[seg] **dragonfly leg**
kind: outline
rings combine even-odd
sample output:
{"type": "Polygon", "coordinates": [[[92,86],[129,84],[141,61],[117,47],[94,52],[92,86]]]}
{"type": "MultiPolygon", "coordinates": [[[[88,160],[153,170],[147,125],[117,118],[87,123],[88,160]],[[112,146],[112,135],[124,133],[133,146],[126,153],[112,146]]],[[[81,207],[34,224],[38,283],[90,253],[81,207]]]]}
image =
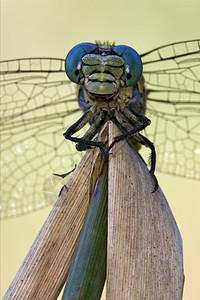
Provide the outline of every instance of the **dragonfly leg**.
{"type": "Polygon", "coordinates": [[[102,153],[105,154],[101,142],[93,141],[91,140],[96,134],[99,130],[100,127],[104,121],[100,116],[96,118],[95,122],[91,124],[90,128],[88,130],[84,136],[82,138],[72,137],[73,134],[83,128],[88,122],[93,122],[91,121],[95,118],[90,110],[88,112],[84,113],[84,115],[75,123],[70,127],[68,129],[64,134],[64,137],[69,140],[77,143],[76,148],[78,151],[82,151],[88,149],[93,146],[95,147],[99,147],[102,153]]]}
{"type": "MultiPolygon", "coordinates": [[[[105,121],[105,117],[102,117],[98,116],[96,117],[95,118],[95,122],[91,124],[90,128],[88,130],[82,138],[82,140],[87,140],[91,141],[95,135],[99,132],[101,127],[104,123],[105,121]]],[[[88,144],[83,143],[79,143],[76,145],[76,149],[79,151],[87,150],[89,148],[88,145],[88,144]]],[[[101,150],[103,149],[100,146],[101,150]]],[[[104,154],[104,150],[102,153],[104,154]]]]}
{"type": "Polygon", "coordinates": [[[156,158],[156,153],[155,148],[153,143],[144,136],[138,133],[137,134],[133,136],[134,140],[143,145],[151,149],[151,155],[150,159],[151,163],[151,166],[149,171],[154,181],[154,187],[153,192],[155,192],[158,188],[158,182],[156,177],[154,173],[155,172],[156,158]]]}
{"type": "MultiPolygon", "coordinates": [[[[131,111],[128,116],[123,112],[121,111],[116,113],[113,119],[115,123],[119,124],[121,128],[125,128],[126,132],[125,132],[121,135],[114,138],[114,140],[107,149],[106,151],[106,155],[115,144],[116,143],[136,133],[137,133],[145,128],[149,125],[150,125],[150,120],[145,116],[129,108],[131,111]],[[130,120],[129,115],[130,117],[131,113],[133,113],[133,115],[130,120]],[[139,126],[138,124],[139,122],[139,126]]],[[[126,110],[127,109],[123,110],[126,111],[126,110]]]]}
{"type": "Polygon", "coordinates": [[[153,192],[155,192],[158,188],[158,183],[156,178],[154,174],[155,170],[156,160],[156,153],[155,148],[152,142],[151,142],[145,137],[138,132],[140,131],[150,124],[150,120],[144,116],[139,113],[135,112],[132,108],[131,110],[127,109],[123,111],[125,112],[119,111],[116,115],[115,113],[114,121],[119,128],[120,126],[122,130],[125,131],[122,135],[114,138],[114,140],[106,151],[107,154],[114,145],[116,143],[123,139],[128,137],[128,136],[132,138],[135,144],[141,144],[151,149],[151,161],[150,174],[152,177],[154,181],[154,187],[153,192]],[[134,115],[131,115],[133,111],[134,115]]]}

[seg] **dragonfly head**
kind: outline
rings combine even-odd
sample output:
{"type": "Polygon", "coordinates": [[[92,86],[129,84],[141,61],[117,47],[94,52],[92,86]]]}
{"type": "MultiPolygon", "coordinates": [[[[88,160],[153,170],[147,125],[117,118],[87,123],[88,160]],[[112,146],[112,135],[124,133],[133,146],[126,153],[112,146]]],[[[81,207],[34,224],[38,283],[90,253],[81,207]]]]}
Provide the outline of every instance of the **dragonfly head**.
{"type": "Polygon", "coordinates": [[[133,87],[138,81],[142,74],[142,63],[139,55],[135,50],[130,47],[122,45],[116,46],[112,45],[85,43],[81,43],[72,48],[68,54],[65,61],[65,70],[70,80],[85,87],[85,89],[89,94],[104,97],[108,96],[109,98],[119,93],[120,89],[124,87],[133,87]]]}

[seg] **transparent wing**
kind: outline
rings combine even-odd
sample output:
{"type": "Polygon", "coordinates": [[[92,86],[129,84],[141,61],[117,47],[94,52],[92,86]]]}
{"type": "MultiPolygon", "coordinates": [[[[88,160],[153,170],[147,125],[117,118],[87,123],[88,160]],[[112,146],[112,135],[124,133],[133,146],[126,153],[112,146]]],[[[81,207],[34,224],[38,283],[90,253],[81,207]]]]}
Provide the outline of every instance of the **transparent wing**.
{"type": "Polygon", "coordinates": [[[62,134],[81,114],[78,105],[76,91],[76,87],[72,83],[68,81],[64,71],[64,61],[59,59],[45,58],[31,58],[27,59],[20,59],[1,62],[1,217],[8,217],[28,212],[49,205],[49,202],[56,200],[57,191],[54,192],[55,181],[51,185],[51,180],[57,181],[56,177],[51,178],[53,173],[65,173],[71,170],[80,158],[80,153],[74,149],[75,145],[65,139],[62,134]]]}
{"type": "MultiPolygon", "coordinates": [[[[57,177],[51,177],[53,173],[65,173],[73,169],[75,164],[79,161],[81,154],[74,149],[74,144],[64,139],[62,133],[81,116],[81,112],[78,106],[76,88],[71,82],[67,81],[64,69],[64,61],[60,59],[46,58],[29,58],[1,62],[1,194],[1,217],[7,217],[22,214],[48,205],[56,200],[57,192],[53,190],[57,182],[57,177]]],[[[157,154],[157,165],[156,169],[160,171],[192,178],[198,178],[200,166],[200,104],[200,60],[199,41],[189,41],[161,47],[142,55],[147,93],[147,115],[153,123],[146,130],[147,137],[155,143],[157,154]]]]}
{"type": "Polygon", "coordinates": [[[156,170],[163,172],[196,179],[200,177],[200,83],[200,40],[192,40],[168,45],[158,48],[141,55],[144,67],[144,75],[147,92],[147,110],[146,115],[152,122],[145,132],[145,135],[155,144],[157,155],[157,159],[156,170]]]}

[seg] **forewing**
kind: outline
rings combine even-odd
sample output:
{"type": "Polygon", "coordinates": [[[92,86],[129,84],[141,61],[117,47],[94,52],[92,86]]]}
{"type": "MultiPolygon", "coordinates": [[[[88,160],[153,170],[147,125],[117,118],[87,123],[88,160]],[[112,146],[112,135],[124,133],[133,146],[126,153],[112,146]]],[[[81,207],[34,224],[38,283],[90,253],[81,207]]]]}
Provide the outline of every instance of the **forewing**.
{"type": "MultiPolygon", "coordinates": [[[[1,217],[7,217],[22,214],[48,205],[56,200],[58,189],[54,190],[57,180],[53,173],[65,173],[71,170],[81,157],[80,153],[74,149],[74,144],[64,139],[62,133],[81,116],[81,112],[78,106],[76,87],[66,79],[63,60],[51,58],[28,58],[1,62],[1,181],[1,217]]],[[[200,160],[200,107],[200,59],[199,40],[167,45],[153,50],[142,55],[147,96],[147,116],[152,120],[152,124],[147,128],[145,134],[155,144],[157,153],[157,170],[186,177],[199,178],[200,160]]]]}
{"type": "Polygon", "coordinates": [[[147,93],[147,110],[146,115],[152,122],[145,132],[146,136],[155,144],[157,155],[157,159],[156,170],[168,173],[191,178],[200,178],[200,82],[200,40],[193,40],[168,45],[161,47],[141,55],[144,67],[144,75],[147,93]]]}
{"type": "Polygon", "coordinates": [[[63,136],[64,131],[81,115],[78,105],[76,92],[76,88],[72,83],[68,81],[64,69],[64,61],[60,59],[46,58],[30,58],[28,59],[20,59],[1,62],[1,178],[1,217],[7,217],[25,213],[43,207],[56,200],[57,191],[54,191],[55,181],[60,180],[55,177],[51,177],[53,173],[65,173],[74,168],[75,162],[79,161],[80,157],[80,153],[74,149],[74,144],[66,140],[63,136]]]}

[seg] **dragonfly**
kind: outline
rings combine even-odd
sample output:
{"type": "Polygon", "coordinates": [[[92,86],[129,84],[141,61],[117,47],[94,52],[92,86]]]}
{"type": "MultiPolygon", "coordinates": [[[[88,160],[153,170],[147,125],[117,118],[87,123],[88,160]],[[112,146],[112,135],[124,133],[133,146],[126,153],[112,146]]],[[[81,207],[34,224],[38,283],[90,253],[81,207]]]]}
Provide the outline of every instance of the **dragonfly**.
{"type": "MultiPolygon", "coordinates": [[[[88,108],[87,95],[83,94],[83,82],[77,86],[78,80],[81,79],[80,72],[81,67],[80,60],[75,61],[77,68],[72,75],[70,67],[67,70],[67,74],[72,81],[67,79],[65,65],[69,63],[68,59],[41,57],[37,58],[25,58],[2,61],[0,74],[1,78],[1,218],[11,217],[21,215],[53,204],[60,188],[63,184],[58,177],[51,175],[55,173],[64,173],[73,168],[81,158],[83,152],[77,151],[71,141],[64,139],[63,135],[65,131],[65,137],[79,143],[75,146],[81,150],[86,149],[85,140],[92,142],[100,127],[93,126],[91,135],[91,118],[82,123],[82,121],[88,108]],[[77,127],[77,120],[81,122],[81,126],[77,127]],[[76,131],[76,138],[72,137],[76,131]]],[[[156,170],[161,172],[194,179],[199,179],[200,161],[200,40],[190,40],[165,45],[139,55],[137,60],[141,60],[143,70],[142,74],[137,75],[134,82],[130,84],[131,88],[126,91],[125,96],[132,98],[128,93],[138,93],[145,102],[140,102],[137,111],[141,114],[145,113],[146,119],[151,120],[151,124],[143,128],[139,133],[154,144],[156,151],[156,170]]],[[[125,66],[126,73],[125,80],[132,80],[129,68],[130,64],[129,55],[124,55],[121,46],[109,45],[108,54],[106,49],[100,50],[101,54],[104,58],[104,67],[109,68],[106,64],[106,57],[115,53],[121,58],[129,62],[125,66]]],[[[84,52],[87,56],[96,50],[97,44],[85,43],[93,48],[84,52]]],[[[92,73],[93,83],[97,81],[97,69],[92,73]]],[[[143,157],[147,155],[142,147],[140,151],[143,157]]],[[[91,95],[95,94],[94,90],[87,87],[91,95]]],[[[108,76],[105,81],[112,82],[112,78],[108,76]]],[[[69,62],[73,65],[73,54],[69,62]]],[[[84,63],[88,63],[89,55],[84,63]]],[[[90,62],[89,67],[95,67],[90,62]]],[[[88,146],[94,146],[91,142],[88,146]]],[[[128,81],[124,84],[129,86],[128,81]]],[[[101,115],[99,122],[103,119],[101,115]]],[[[119,80],[121,75],[117,75],[119,80]]]]}

